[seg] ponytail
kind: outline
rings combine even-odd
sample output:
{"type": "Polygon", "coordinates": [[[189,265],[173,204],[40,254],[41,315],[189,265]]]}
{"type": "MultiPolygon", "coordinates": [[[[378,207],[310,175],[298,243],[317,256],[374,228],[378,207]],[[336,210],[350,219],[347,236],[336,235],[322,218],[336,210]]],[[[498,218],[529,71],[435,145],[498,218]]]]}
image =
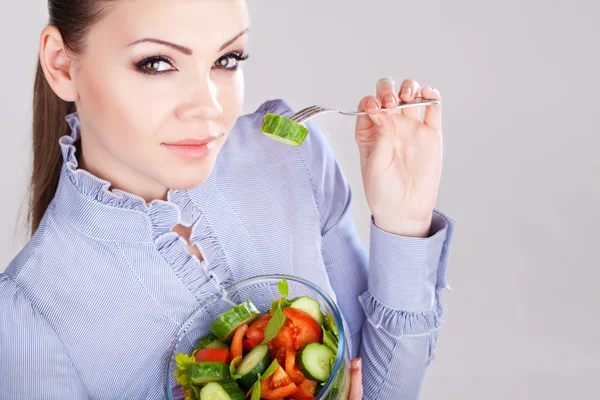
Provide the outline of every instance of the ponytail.
{"type": "Polygon", "coordinates": [[[62,158],[60,148],[58,144],[59,138],[69,133],[69,128],[65,119],[66,115],[75,111],[75,104],[71,102],[65,102],[56,95],[45,78],[41,65],[39,61],[35,78],[33,102],[33,141],[32,145],[33,157],[33,163],[30,193],[30,203],[28,221],[32,234],[36,231],[45,212],[55,194],[58,184],[62,163],[62,158]]]}
{"type": "MultiPolygon", "coordinates": [[[[69,127],[65,119],[67,115],[76,111],[75,103],[63,101],[54,92],[48,83],[43,72],[39,60],[35,79],[33,103],[33,167],[31,181],[28,221],[32,235],[38,228],[41,220],[55,194],[58,184],[62,163],[62,156],[58,142],[60,137],[69,134],[69,127]]],[[[65,47],[71,54],[76,55],[83,52],[85,45],[86,34],[95,23],[99,21],[108,10],[110,5],[116,4],[117,0],[48,0],[49,25],[56,27],[60,33],[65,47]]]]}

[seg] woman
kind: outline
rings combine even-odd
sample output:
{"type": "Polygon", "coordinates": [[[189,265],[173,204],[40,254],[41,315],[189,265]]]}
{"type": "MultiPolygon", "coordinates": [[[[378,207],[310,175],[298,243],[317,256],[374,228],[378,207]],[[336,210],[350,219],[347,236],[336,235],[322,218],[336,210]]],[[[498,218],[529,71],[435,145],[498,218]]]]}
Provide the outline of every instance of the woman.
{"type": "MultiPolygon", "coordinates": [[[[435,346],[441,314],[440,290],[446,287],[445,271],[454,222],[434,209],[441,172],[442,151],[440,106],[427,107],[423,123],[416,108],[391,117],[380,109],[396,105],[398,94],[390,78],[378,82],[375,96],[365,96],[358,106],[370,114],[357,119],[356,130],[364,187],[372,217],[370,258],[361,247],[350,215],[351,190],[321,132],[309,123],[309,136],[300,148],[287,147],[260,134],[261,121],[267,112],[290,116],[293,112],[282,100],[267,101],[253,114],[240,116],[244,84],[240,66],[247,57],[248,16],[244,0],[85,0],[49,0],[50,23],[41,34],[39,65],[35,86],[31,221],[33,237],[0,277],[0,392],[2,398],[79,399],[157,399],[163,396],[161,371],[168,346],[179,326],[201,301],[224,285],[257,274],[282,273],[305,277],[335,295],[348,323],[353,346],[352,399],[417,399],[435,346]]],[[[418,95],[439,100],[439,92],[406,79],[398,95],[407,101],[418,95]]]]}

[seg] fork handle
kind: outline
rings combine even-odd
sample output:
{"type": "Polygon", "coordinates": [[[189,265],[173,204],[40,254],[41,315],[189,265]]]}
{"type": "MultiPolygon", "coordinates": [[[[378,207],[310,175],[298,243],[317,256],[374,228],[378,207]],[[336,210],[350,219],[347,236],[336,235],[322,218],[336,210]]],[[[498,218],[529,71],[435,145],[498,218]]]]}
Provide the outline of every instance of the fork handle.
{"type": "MultiPolygon", "coordinates": [[[[400,101],[399,105],[393,108],[387,109],[389,108],[382,108],[381,111],[393,111],[404,108],[420,106],[427,106],[435,104],[440,104],[441,102],[439,100],[425,99],[422,97],[416,97],[412,102],[408,102],[400,101]]],[[[340,114],[355,116],[369,114],[365,111],[339,111],[340,114]]]]}

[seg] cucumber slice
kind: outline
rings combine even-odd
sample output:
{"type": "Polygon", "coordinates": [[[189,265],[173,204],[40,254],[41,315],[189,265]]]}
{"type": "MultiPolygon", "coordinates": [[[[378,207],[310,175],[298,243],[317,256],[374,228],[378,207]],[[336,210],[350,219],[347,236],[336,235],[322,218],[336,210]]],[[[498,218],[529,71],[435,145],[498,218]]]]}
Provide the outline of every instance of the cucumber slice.
{"type": "Polygon", "coordinates": [[[230,377],[229,366],[223,363],[217,362],[201,362],[189,364],[189,378],[191,383],[195,385],[203,385],[209,382],[221,381],[230,377]]]}
{"type": "Polygon", "coordinates": [[[236,375],[241,375],[239,382],[242,387],[249,390],[258,379],[258,375],[264,373],[270,364],[272,360],[268,345],[266,344],[261,344],[252,349],[243,359],[236,371],[236,375]]]}
{"type": "Polygon", "coordinates": [[[331,361],[335,356],[335,355],[328,346],[317,343],[311,343],[307,345],[298,353],[296,361],[298,366],[301,371],[307,378],[321,382],[326,382],[331,373],[331,361]]]}
{"type": "Polygon", "coordinates": [[[334,335],[329,331],[323,328],[323,344],[325,345],[335,353],[333,354],[337,354],[338,348],[338,341],[334,335]]]}
{"type": "Polygon", "coordinates": [[[244,392],[238,387],[236,383],[230,380],[225,380],[220,382],[212,382],[205,385],[200,392],[200,400],[243,400],[245,397],[244,392]]]}
{"type": "Polygon", "coordinates": [[[316,320],[319,325],[323,325],[324,321],[323,315],[321,311],[319,303],[315,300],[311,298],[306,296],[302,296],[291,303],[290,307],[298,309],[305,312],[311,316],[316,320]]]}
{"type": "Polygon", "coordinates": [[[196,347],[196,350],[199,350],[207,348],[228,348],[228,345],[220,341],[215,335],[211,333],[205,336],[198,340],[196,347]]]}
{"type": "Polygon", "coordinates": [[[229,346],[221,341],[217,339],[205,346],[207,347],[204,348],[229,348],[229,346]]]}
{"type": "Polygon", "coordinates": [[[262,128],[262,133],[271,138],[284,144],[297,147],[300,146],[308,134],[308,129],[304,126],[293,121],[285,117],[279,115],[267,113],[263,119],[262,128]]]}
{"type": "Polygon", "coordinates": [[[219,317],[217,319],[211,326],[212,332],[216,335],[218,339],[226,341],[230,340],[239,326],[246,324],[250,325],[254,320],[260,316],[260,312],[258,310],[250,300],[246,300],[246,301],[234,307],[219,317]]]}

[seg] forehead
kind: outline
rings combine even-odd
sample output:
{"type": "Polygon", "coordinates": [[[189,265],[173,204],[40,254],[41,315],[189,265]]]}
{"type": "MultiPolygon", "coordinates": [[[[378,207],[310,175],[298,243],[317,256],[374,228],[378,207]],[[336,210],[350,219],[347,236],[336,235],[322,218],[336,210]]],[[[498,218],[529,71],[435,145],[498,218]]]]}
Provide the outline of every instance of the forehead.
{"type": "Polygon", "coordinates": [[[96,26],[97,33],[106,39],[110,38],[112,43],[118,42],[125,45],[145,37],[151,37],[173,42],[191,48],[196,52],[216,52],[222,44],[236,35],[250,24],[245,0],[116,0],[112,5],[105,17],[96,26]]]}

